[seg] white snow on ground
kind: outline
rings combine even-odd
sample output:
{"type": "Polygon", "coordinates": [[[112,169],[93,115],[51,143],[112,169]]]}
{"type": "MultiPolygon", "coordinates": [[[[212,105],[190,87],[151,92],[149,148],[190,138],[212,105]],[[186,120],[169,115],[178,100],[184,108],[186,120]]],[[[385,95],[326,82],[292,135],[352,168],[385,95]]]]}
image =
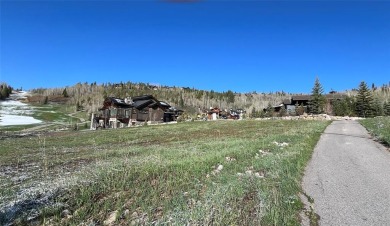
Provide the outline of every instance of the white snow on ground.
{"type": "Polygon", "coordinates": [[[1,114],[0,119],[0,124],[1,126],[18,125],[24,125],[41,123],[42,121],[32,118],[34,117],[29,116],[25,116],[9,115],[5,115],[1,114]]]}
{"type": "Polygon", "coordinates": [[[18,100],[22,99],[26,99],[29,94],[23,91],[22,92],[11,94],[10,99],[4,101],[0,101],[0,126],[21,125],[25,125],[41,123],[42,121],[36,119],[28,115],[33,114],[34,108],[27,104],[23,103],[18,100]]]}

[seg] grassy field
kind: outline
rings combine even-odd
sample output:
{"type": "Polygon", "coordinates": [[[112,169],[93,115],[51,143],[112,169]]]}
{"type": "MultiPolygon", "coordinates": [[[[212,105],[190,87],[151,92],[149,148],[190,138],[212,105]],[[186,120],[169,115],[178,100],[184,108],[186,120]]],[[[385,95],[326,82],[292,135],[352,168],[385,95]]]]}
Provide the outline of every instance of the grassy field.
{"type": "Polygon", "coordinates": [[[36,111],[34,111],[33,117],[37,119],[41,120],[45,122],[64,122],[72,124],[73,123],[77,123],[78,121],[77,119],[70,116],[67,114],[72,112],[73,108],[71,109],[67,107],[64,105],[53,104],[49,104],[47,105],[36,105],[35,107],[36,111]]]}
{"type": "Polygon", "coordinates": [[[37,130],[44,131],[51,129],[53,130],[66,127],[73,128],[78,123],[81,130],[89,125],[85,126],[85,123],[81,123],[80,119],[87,121],[89,117],[85,112],[74,112],[74,108],[65,105],[53,104],[49,104],[45,105],[41,104],[34,104],[33,107],[32,113],[27,115],[35,118],[42,121],[42,123],[36,124],[27,125],[9,126],[3,126],[0,128],[0,132],[15,132],[27,130],[31,130],[35,127],[37,127],[37,130]],[[42,127],[42,129],[38,128],[42,127]]]}
{"type": "Polygon", "coordinates": [[[300,225],[299,213],[303,206],[298,196],[301,191],[300,183],[304,169],[321,134],[329,122],[321,121],[283,121],[279,120],[259,121],[236,121],[195,122],[111,130],[64,132],[51,133],[44,136],[0,140],[0,171],[2,175],[0,183],[0,224],[12,221],[19,225],[29,222],[28,217],[41,224],[53,225],[102,224],[129,225],[127,224],[144,225],[157,224],[190,225],[300,225]],[[37,205],[36,211],[32,206],[27,212],[16,211],[8,203],[22,206],[35,200],[46,200],[46,205],[37,205]],[[31,218],[32,208],[36,214],[31,218]]]}
{"type": "Polygon", "coordinates": [[[377,117],[375,118],[370,118],[362,120],[360,122],[367,130],[381,142],[388,146],[390,146],[390,117],[377,117]]]}

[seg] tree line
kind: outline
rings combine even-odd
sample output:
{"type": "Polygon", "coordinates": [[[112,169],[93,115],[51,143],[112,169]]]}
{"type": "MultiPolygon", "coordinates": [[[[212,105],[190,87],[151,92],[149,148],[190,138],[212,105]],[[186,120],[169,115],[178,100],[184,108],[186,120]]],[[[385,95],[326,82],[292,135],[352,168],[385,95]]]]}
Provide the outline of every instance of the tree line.
{"type": "MultiPolygon", "coordinates": [[[[390,116],[390,85],[384,85],[379,89],[373,84],[371,89],[369,89],[367,84],[364,80],[359,84],[358,88],[353,90],[354,95],[347,95],[343,98],[334,100],[332,104],[333,110],[333,114],[337,116],[357,116],[365,118],[369,117],[382,116],[390,116]]],[[[317,77],[311,95],[311,99],[309,103],[309,112],[315,114],[319,114],[324,112],[326,101],[325,97],[323,94],[323,89],[317,77]]]]}
{"type": "MultiPolygon", "coordinates": [[[[75,110],[84,110],[89,114],[95,112],[101,107],[103,100],[107,97],[125,98],[143,95],[152,95],[158,99],[165,101],[177,108],[184,110],[189,114],[197,114],[212,107],[217,107],[221,109],[244,109],[248,113],[250,117],[270,117],[275,115],[273,106],[279,105],[285,99],[289,99],[294,94],[282,92],[258,93],[257,92],[237,93],[230,90],[223,92],[219,92],[211,90],[203,90],[187,87],[174,87],[157,85],[146,83],[135,83],[131,82],[109,83],[97,84],[96,82],[90,83],[86,82],[67,87],[44,89],[46,88],[33,89],[32,92],[43,97],[60,96],[66,98],[68,105],[73,106],[75,110]]],[[[344,98],[332,102],[333,114],[340,116],[353,116],[370,117],[380,115],[387,115],[390,101],[390,84],[369,89],[366,83],[362,82],[357,89],[345,92],[344,98]]],[[[306,112],[316,114],[320,114],[325,112],[326,100],[322,86],[318,78],[315,81],[311,94],[311,99],[308,106],[299,105],[295,106],[296,114],[300,115],[306,112]]],[[[288,114],[284,107],[277,114],[277,116],[283,116],[288,114]]]]}
{"type": "Polygon", "coordinates": [[[204,110],[210,109],[210,107],[217,107],[221,109],[243,109],[249,112],[254,108],[259,109],[265,108],[268,104],[275,105],[281,102],[282,100],[291,96],[291,94],[283,92],[265,93],[250,92],[248,93],[238,93],[230,90],[222,92],[211,90],[203,90],[187,87],[175,87],[156,85],[145,83],[137,83],[127,82],[98,84],[94,82],[92,83],[77,83],[76,85],[59,88],[42,88],[30,90],[32,93],[42,96],[42,103],[47,96],[49,101],[54,96],[61,96],[67,99],[67,104],[74,107],[77,110],[83,110],[89,113],[96,112],[101,106],[106,97],[126,98],[143,95],[152,95],[159,100],[165,101],[177,108],[184,110],[189,114],[197,114],[204,110]]]}

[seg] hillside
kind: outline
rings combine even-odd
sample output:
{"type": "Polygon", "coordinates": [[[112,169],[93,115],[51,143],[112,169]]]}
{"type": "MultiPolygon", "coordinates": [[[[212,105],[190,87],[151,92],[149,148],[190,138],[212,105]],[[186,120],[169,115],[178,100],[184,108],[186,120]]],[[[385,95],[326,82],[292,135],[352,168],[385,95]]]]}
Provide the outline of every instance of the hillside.
{"type": "MultiPolygon", "coordinates": [[[[103,84],[89,83],[78,83],[73,86],[47,89],[43,88],[30,90],[36,95],[30,98],[30,102],[37,102],[44,103],[45,99],[51,102],[66,104],[73,107],[75,111],[78,110],[85,110],[85,119],[88,119],[90,114],[97,111],[101,106],[104,98],[109,96],[123,98],[137,96],[146,94],[155,96],[157,99],[165,101],[169,103],[177,108],[185,110],[187,114],[192,115],[198,114],[211,107],[218,107],[222,109],[238,108],[243,109],[248,113],[258,112],[269,105],[275,106],[281,103],[284,99],[288,99],[293,95],[299,95],[281,91],[272,93],[259,93],[255,92],[245,93],[239,93],[229,90],[225,92],[218,92],[186,87],[173,87],[141,83],[123,82],[114,84],[110,83],[103,84]]],[[[382,107],[386,102],[390,102],[390,83],[377,88],[373,83],[372,88],[374,98],[382,107]]],[[[352,99],[357,94],[356,90],[342,92],[352,99]]]]}
{"type": "Polygon", "coordinates": [[[110,83],[98,85],[95,83],[79,83],[73,86],[49,89],[43,88],[30,90],[37,95],[30,100],[33,102],[39,102],[43,103],[47,95],[50,102],[51,101],[65,103],[84,109],[89,113],[96,111],[101,105],[104,98],[110,96],[121,98],[143,95],[148,94],[155,96],[158,100],[163,100],[178,108],[183,109],[190,114],[195,114],[202,110],[212,107],[218,107],[222,109],[239,108],[245,109],[248,112],[252,112],[253,108],[257,110],[265,108],[270,103],[273,105],[279,104],[284,98],[289,98],[292,94],[283,92],[267,93],[258,93],[254,92],[248,93],[237,93],[230,90],[222,92],[209,91],[186,87],[173,87],[152,85],[143,83],[134,83],[129,82],[125,83],[113,84],[110,83]],[[68,97],[65,99],[63,94],[65,89],[68,97]]]}

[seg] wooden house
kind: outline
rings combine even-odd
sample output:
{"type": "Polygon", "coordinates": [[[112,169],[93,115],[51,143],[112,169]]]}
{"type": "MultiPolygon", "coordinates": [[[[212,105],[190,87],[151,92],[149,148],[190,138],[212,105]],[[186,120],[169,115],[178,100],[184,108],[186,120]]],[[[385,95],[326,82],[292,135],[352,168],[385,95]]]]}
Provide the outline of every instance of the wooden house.
{"type": "MultiPolygon", "coordinates": [[[[311,99],[311,95],[296,95],[298,96],[293,96],[289,99],[285,99],[282,104],[277,106],[274,108],[275,112],[279,112],[282,106],[283,107],[284,106],[287,111],[287,113],[291,114],[295,114],[296,106],[300,106],[302,105],[304,109],[304,113],[310,111],[309,107],[309,103],[311,99]]],[[[331,92],[331,93],[324,95],[326,100],[324,112],[328,114],[332,114],[333,112],[333,105],[334,101],[343,99],[347,95],[341,93],[331,92]]]]}
{"type": "Polygon", "coordinates": [[[247,112],[243,109],[231,109],[230,108],[229,113],[228,119],[242,119],[244,114],[247,112]]]}
{"type": "Polygon", "coordinates": [[[103,107],[99,109],[98,113],[92,115],[91,124],[91,129],[102,128],[114,128],[131,126],[141,122],[144,123],[155,123],[175,121],[179,115],[183,112],[172,107],[166,102],[158,100],[151,95],[144,95],[131,98],[122,99],[113,97],[107,97],[103,103],[103,107]]]}
{"type": "Polygon", "coordinates": [[[92,115],[91,124],[91,129],[94,128],[116,128],[124,124],[128,124],[129,123],[132,107],[130,104],[126,103],[123,99],[111,97],[107,97],[103,103],[103,107],[99,109],[98,113],[92,115]]]}
{"type": "Polygon", "coordinates": [[[207,119],[210,120],[218,120],[216,119],[220,118],[222,111],[222,110],[216,107],[212,108],[212,106],[209,111],[207,113],[207,119]]]}
{"type": "Polygon", "coordinates": [[[145,95],[143,96],[133,97],[131,100],[133,109],[131,118],[133,122],[136,121],[146,122],[149,121],[153,123],[158,122],[167,122],[176,120],[174,111],[168,103],[158,100],[151,95],[145,95]]]}

